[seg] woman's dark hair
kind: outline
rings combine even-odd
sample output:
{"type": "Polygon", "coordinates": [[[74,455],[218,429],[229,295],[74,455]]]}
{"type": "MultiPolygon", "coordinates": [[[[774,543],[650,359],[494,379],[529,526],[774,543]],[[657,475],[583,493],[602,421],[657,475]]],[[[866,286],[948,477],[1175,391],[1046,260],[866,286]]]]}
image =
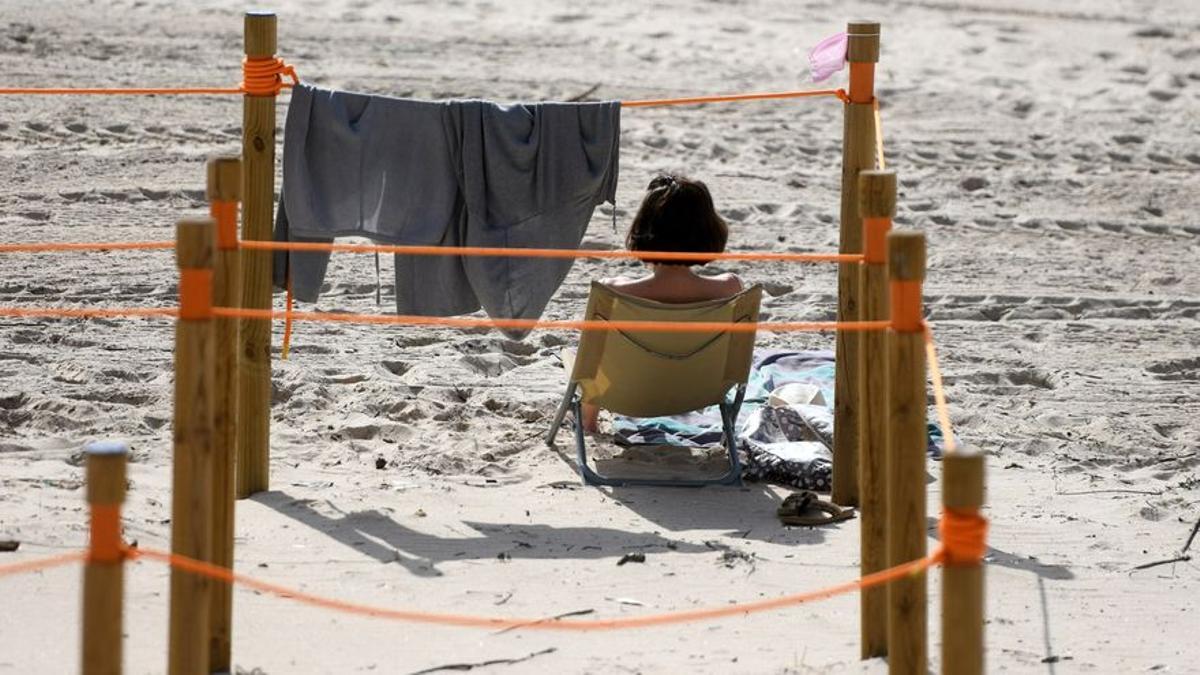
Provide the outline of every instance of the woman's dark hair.
{"type": "MultiPolygon", "coordinates": [[[[728,225],[716,212],[710,192],[703,182],[671,174],[662,174],[653,179],[634,219],[626,239],[626,247],[632,251],[651,251],[705,253],[719,253],[724,251],[728,236],[728,225]]],[[[648,258],[643,261],[649,264],[686,265],[703,265],[711,260],[664,260],[648,258]]]]}

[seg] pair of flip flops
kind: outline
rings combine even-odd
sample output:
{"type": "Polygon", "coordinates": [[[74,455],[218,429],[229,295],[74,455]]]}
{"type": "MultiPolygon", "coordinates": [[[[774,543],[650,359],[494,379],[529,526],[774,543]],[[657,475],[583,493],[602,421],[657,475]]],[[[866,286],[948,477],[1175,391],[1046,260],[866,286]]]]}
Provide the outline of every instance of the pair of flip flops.
{"type": "Polygon", "coordinates": [[[777,514],[782,524],[790,526],[819,526],[832,524],[852,519],[855,515],[854,508],[844,508],[830,502],[822,501],[816,493],[808,490],[804,490],[792,494],[785,498],[778,508],[777,514]]]}

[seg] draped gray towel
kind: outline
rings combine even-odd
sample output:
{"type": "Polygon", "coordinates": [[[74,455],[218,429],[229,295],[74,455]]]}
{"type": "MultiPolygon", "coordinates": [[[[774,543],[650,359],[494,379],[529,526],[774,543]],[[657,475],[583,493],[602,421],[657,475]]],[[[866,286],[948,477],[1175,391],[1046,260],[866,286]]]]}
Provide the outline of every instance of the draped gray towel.
{"type": "MultiPolygon", "coordinates": [[[[619,167],[620,102],[515,104],[507,106],[476,100],[430,102],[334,91],[301,84],[293,88],[285,129],[283,183],[274,234],[276,241],[331,242],[335,237],[356,236],[390,244],[578,249],[596,204],[614,201],[619,167]]],[[[571,267],[573,259],[395,255],[395,280],[397,313],[445,317],[483,310],[492,318],[538,319],[571,267]]],[[[319,297],[330,255],[326,252],[276,252],[273,283],[285,288],[289,272],[295,298],[312,303],[319,297]]],[[[511,337],[521,337],[529,331],[505,330],[511,337]]]]}

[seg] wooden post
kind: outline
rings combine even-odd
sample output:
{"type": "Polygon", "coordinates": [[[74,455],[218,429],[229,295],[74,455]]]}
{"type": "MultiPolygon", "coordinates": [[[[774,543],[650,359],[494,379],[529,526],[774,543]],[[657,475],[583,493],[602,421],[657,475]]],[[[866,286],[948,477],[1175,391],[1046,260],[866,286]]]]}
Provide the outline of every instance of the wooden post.
{"type": "MultiPolygon", "coordinates": [[[[942,568],[942,645],[941,652],[942,672],[955,675],[983,675],[985,662],[984,651],[985,574],[982,560],[975,558],[962,559],[949,554],[942,568]]],[[[985,458],[981,452],[958,450],[943,457],[943,509],[960,517],[977,518],[984,502],[985,482],[985,458]]]]}
{"type": "MultiPolygon", "coordinates": [[[[222,317],[214,319],[214,426],[212,551],[211,560],[215,564],[232,569],[234,553],[234,483],[236,444],[238,319],[222,317]]],[[[239,265],[237,233],[237,214],[241,180],[240,160],[236,157],[216,157],[209,160],[207,168],[207,191],[212,219],[216,222],[213,291],[214,306],[235,307],[240,303],[239,265]]],[[[214,581],[210,612],[210,668],[215,672],[231,671],[232,588],[228,582],[214,581]]]]}
{"type": "MultiPolygon", "coordinates": [[[[885,331],[871,331],[860,336],[861,360],[859,389],[861,393],[859,478],[860,504],[861,571],[864,576],[887,568],[887,493],[888,369],[888,337],[885,331]]],[[[865,321],[886,321],[890,317],[888,296],[887,239],[896,205],[896,177],[894,172],[869,170],[859,174],[859,209],[863,224],[863,262],[860,267],[862,298],[861,318],[865,321]]],[[[861,617],[861,654],[863,659],[887,655],[887,587],[864,588],[860,595],[861,617]]]]}
{"type": "MultiPolygon", "coordinates": [[[[925,268],[925,238],[920,232],[894,231],[887,236],[892,327],[888,334],[890,346],[888,485],[888,565],[893,566],[925,557],[926,553],[926,451],[927,447],[925,355],[921,297],[925,268]]],[[[926,674],[927,666],[927,580],[924,572],[892,582],[888,587],[888,671],[894,675],[926,674]]]]}
{"type": "MultiPolygon", "coordinates": [[[[179,287],[180,305],[176,328],[174,414],[174,460],[171,543],[173,553],[203,561],[210,560],[212,525],[213,427],[213,371],[212,258],[214,223],[211,218],[184,218],[177,224],[176,255],[181,274],[179,287]]],[[[209,674],[209,616],[211,585],[205,577],[172,567],[170,588],[169,674],[209,674]]]]}
{"type": "Polygon", "coordinates": [[[89,549],[83,577],[82,675],[118,675],[122,672],[124,551],[121,539],[120,510],[125,497],[127,449],[126,444],[113,442],[96,442],[86,447],[87,499],[90,510],[90,530],[89,549]]]}
{"type": "MultiPolygon", "coordinates": [[[[848,24],[849,102],[844,106],[843,160],[839,251],[844,254],[862,253],[862,224],[858,212],[858,173],[874,167],[875,135],[873,101],[874,64],[878,61],[880,25],[876,22],[856,21],[848,24]]],[[[837,335],[835,369],[835,419],[831,500],[839,504],[856,506],[859,502],[858,470],[860,394],[858,390],[861,336],[854,332],[839,331],[837,335]]],[[[844,322],[859,321],[861,295],[858,264],[842,262],[839,266],[837,321],[844,322]]]]}
{"type": "MultiPolygon", "coordinates": [[[[241,357],[239,381],[237,452],[237,494],[240,499],[269,488],[269,436],[271,381],[271,321],[263,319],[242,319],[241,324],[241,357]]],[[[272,236],[275,164],[275,95],[244,95],[242,190],[243,210],[242,238],[246,240],[270,240],[272,236]]],[[[272,256],[270,251],[242,251],[242,308],[270,309],[272,301],[272,256]]],[[[273,57],[276,50],[276,16],[269,12],[247,12],[244,19],[244,49],[246,57],[273,57]]]]}

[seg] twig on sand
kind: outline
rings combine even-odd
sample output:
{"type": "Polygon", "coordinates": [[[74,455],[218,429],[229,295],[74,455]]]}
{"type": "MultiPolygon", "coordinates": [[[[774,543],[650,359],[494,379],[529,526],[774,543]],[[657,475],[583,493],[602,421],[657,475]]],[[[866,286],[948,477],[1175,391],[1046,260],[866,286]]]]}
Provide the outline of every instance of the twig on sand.
{"type": "Polygon", "coordinates": [[[586,615],[594,613],[595,609],[590,609],[577,610],[527,622],[510,626],[495,632],[493,635],[497,635],[520,629],[526,627],[556,621],[565,618],[586,615]]]}
{"type": "Polygon", "coordinates": [[[1159,566],[1180,562],[1187,562],[1191,560],[1191,555],[1179,555],[1174,558],[1146,563],[1137,566],[1132,569],[1134,571],[1143,570],[1159,566]]]}
{"type": "Polygon", "coordinates": [[[527,661],[539,656],[556,652],[557,648],[552,647],[543,650],[531,653],[523,657],[508,659],[495,659],[473,663],[455,663],[439,666],[432,667],[411,673],[410,675],[423,675],[443,671],[467,671],[479,668],[496,665],[511,665],[527,661]]]}
{"type": "Polygon", "coordinates": [[[1101,489],[1076,491],[1058,492],[1059,495],[1066,496],[1072,496],[1109,493],[1122,493],[1135,494],[1152,495],[1156,496],[1164,493],[1160,490],[1147,490],[1125,489],[1115,489],[1101,489]]]}
{"type": "Polygon", "coordinates": [[[584,92],[570,97],[565,100],[568,102],[578,102],[582,101],[598,90],[602,84],[596,83],[584,92]]]}

